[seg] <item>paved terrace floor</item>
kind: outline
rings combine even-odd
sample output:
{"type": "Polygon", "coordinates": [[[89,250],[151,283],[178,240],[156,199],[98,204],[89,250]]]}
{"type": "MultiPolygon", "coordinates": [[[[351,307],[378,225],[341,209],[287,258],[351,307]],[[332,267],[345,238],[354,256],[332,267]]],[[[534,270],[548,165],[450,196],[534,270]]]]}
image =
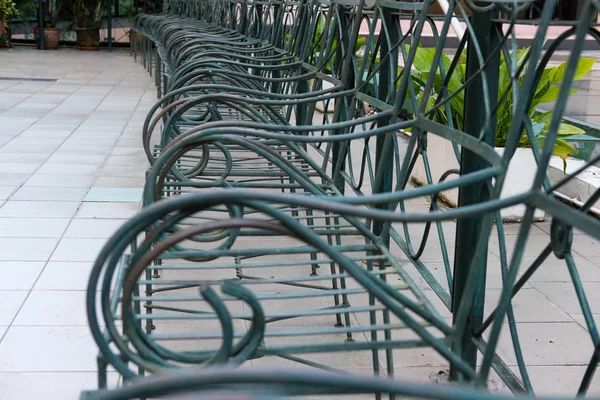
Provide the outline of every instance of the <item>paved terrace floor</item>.
{"type": "MultiPolygon", "coordinates": [[[[138,209],[146,162],[140,137],[143,120],[156,98],[152,78],[124,51],[90,53],[67,49],[43,52],[30,48],[17,48],[12,52],[0,52],[0,395],[1,400],[56,399],[76,399],[82,389],[96,387],[96,347],[89,334],[84,307],[85,289],[89,271],[99,249],[114,230],[138,209]]],[[[565,266],[556,262],[544,266],[515,298],[514,305],[533,384],[545,381],[541,394],[574,394],[592,352],[592,345],[583,325],[583,319],[565,266]]],[[[600,310],[600,249],[595,241],[583,235],[576,235],[575,256],[593,311],[600,310]]],[[[409,350],[400,373],[404,378],[425,381],[436,380],[447,366],[439,357],[420,350],[409,350]]],[[[529,262],[548,241],[549,221],[534,226],[525,255],[529,262]]],[[[499,258],[491,246],[488,297],[492,298],[500,289],[499,258]]],[[[442,273],[439,244],[423,257],[437,275],[442,273]]],[[[512,366],[514,359],[508,341],[503,341],[499,350],[512,366]]],[[[518,226],[507,226],[509,246],[513,245],[518,226]]],[[[492,388],[503,391],[503,385],[494,377],[492,388]]],[[[591,393],[600,394],[600,385],[595,381],[591,393]]],[[[450,223],[446,232],[448,239],[453,237],[453,227],[450,223]]],[[[424,201],[414,203],[414,208],[427,209],[424,201]]],[[[434,304],[439,304],[432,292],[427,291],[434,304]]],[[[452,253],[453,242],[451,238],[448,245],[452,253]]]]}
{"type": "Polygon", "coordinates": [[[0,399],[76,399],[81,388],[93,388],[96,384],[95,345],[88,330],[84,305],[85,286],[92,262],[110,234],[138,209],[147,161],[141,147],[140,132],[146,114],[156,99],[153,81],[141,66],[136,64],[126,51],[92,53],[66,49],[42,52],[29,48],[17,47],[13,52],[0,51],[0,196],[3,201],[0,210],[0,348],[0,399]],[[31,78],[54,81],[36,81],[31,78]]]}

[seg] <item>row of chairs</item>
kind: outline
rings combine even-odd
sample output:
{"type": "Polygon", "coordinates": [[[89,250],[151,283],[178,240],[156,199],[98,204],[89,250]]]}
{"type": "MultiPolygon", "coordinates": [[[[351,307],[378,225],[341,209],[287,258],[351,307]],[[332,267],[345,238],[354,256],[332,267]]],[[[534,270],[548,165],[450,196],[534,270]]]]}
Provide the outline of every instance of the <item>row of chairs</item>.
{"type": "MultiPolygon", "coordinates": [[[[498,97],[486,87],[493,81],[493,55],[505,50],[514,32],[501,30],[499,42],[477,37],[472,23],[453,61],[443,53],[452,23],[449,14],[438,24],[426,13],[432,2],[341,0],[202,0],[168,2],[168,14],[137,16],[133,24],[141,39],[142,61],[155,76],[160,99],[150,111],[141,135],[150,166],[143,195],[143,209],[111,238],[98,257],[89,282],[87,304],[90,326],[99,349],[99,386],[104,389],[109,364],[128,382],[150,374],[169,372],[187,366],[302,367],[347,376],[400,377],[416,355],[448,367],[453,380],[485,389],[493,367],[512,391],[532,391],[515,328],[509,331],[519,367],[511,370],[495,351],[505,319],[515,325],[510,299],[518,290],[519,245],[511,262],[502,263],[503,291],[493,312],[483,321],[483,304],[477,304],[485,287],[485,262],[491,229],[503,230],[498,211],[510,205],[523,204],[528,208],[521,234],[526,237],[534,208],[542,207],[554,215],[565,214],[584,231],[598,235],[598,222],[559,203],[537,188],[507,199],[499,198],[507,166],[527,124],[527,114],[517,113],[502,157],[484,137],[498,97]],[[457,179],[430,176],[427,136],[442,136],[479,163],[473,167],[463,160],[463,169],[457,179]],[[463,130],[451,110],[457,97],[483,108],[478,132],[463,130]],[[469,261],[458,270],[445,239],[458,219],[458,232],[472,232],[471,244],[457,249],[457,258],[469,261]],[[448,210],[438,204],[440,193],[461,189],[461,207],[448,210]],[[418,159],[429,173],[426,186],[413,187],[410,177],[418,159]],[[422,44],[427,30],[438,40],[436,48],[424,50],[422,44]],[[431,69],[422,82],[412,73],[424,63],[431,69]],[[467,92],[473,82],[481,82],[480,102],[467,92]],[[485,195],[471,204],[464,201],[477,186],[485,195]],[[468,69],[459,61],[468,41],[468,69]],[[436,252],[442,268],[426,261],[436,252]],[[455,78],[463,73],[463,83],[456,87],[455,78]],[[476,363],[476,350],[483,352],[481,363],[476,363]],[[432,227],[437,231],[438,240],[430,239],[432,227]]],[[[472,5],[474,14],[489,15],[494,7],[515,18],[523,7],[497,2],[483,8],[472,5]]],[[[534,68],[514,96],[516,105],[530,101],[528,89],[536,78],[534,68]]],[[[541,21],[533,44],[540,52],[549,16],[541,21]]],[[[385,389],[365,391],[376,396],[405,394],[376,380],[385,389]]],[[[549,157],[547,148],[538,156],[542,180],[549,157]]],[[[569,239],[552,239],[551,248],[565,247],[569,239]]],[[[572,227],[556,219],[557,230],[568,232],[572,227]]],[[[538,64],[535,49],[528,55],[533,66],[538,64]]]]}

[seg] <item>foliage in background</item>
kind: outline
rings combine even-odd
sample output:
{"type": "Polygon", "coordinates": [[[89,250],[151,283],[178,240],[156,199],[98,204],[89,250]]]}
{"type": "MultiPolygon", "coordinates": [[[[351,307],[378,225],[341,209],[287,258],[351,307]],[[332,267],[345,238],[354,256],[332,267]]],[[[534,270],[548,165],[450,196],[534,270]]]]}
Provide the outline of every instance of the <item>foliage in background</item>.
{"type": "Polygon", "coordinates": [[[133,5],[134,9],[138,10],[143,13],[162,13],[165,6],[164,0],[133,0],[133,5]]]}
{"type": "Polygon", "coordinates": [[[12,19],[20,16],[20,13],[16,3],[12,0],[0,0],[0,40],[3,40],[7,47],[10,43],[9,30],[10,22],[12,19]]]}
{"type": "Polygon", "coordinates": [[[44,28],[56,28],[57,25],[60,19],[62,9],[65,4],[65,0],[47,0],[43,3],[44,5],[44,28]]]}
{"type": "MultiPolygon", "coordinates": [[[[315,65],[321,56],[321,53],[327,52],[328,39],[325,39],[325,43],[323,43],[323,38],[326,26],[324,18],[320,15],[319,15],[314,35],[309,45],[310,54],[312,54],[312,61],[315,65]]],[[[337,49],[338,43],[337,37],[334,36],[332,40],[330,52],[331,56],[325,60],[324,73],[332,73],[333,69],[336,64],[337,49]]],[[[356,41],[354,49],[356,53],[366,42],[366,38],[360,36],[356,41]]],[[[333,35],[333,32],[329,32],[329,35],[325,36],[326,37],[333,35]]]]}
{"type": "Polygon", "coordinates": [[[37,4],[34,0],[12,0],[16,3],[16,7],[18,11],[18,15],[12,18],[13,23],[17,22],[27,24],[31,21],[36,20],[37,4]]]}
{"type": "MultiPolygon", "coordinates": [[[[63,31],[71,31],[73,27],[101,27],[103,20],[106,16],[106,0],[44,0],[44,27],[53,27],[60,26],[63,31]]],[[[8,21],[17,22],[22,25],[28,26],[32,23],[35,27],[39,19],[38,0],[0,0],[0,21],[4,20],[5,16],[1,11],[7,7],[3,3],[16,4],[17,13],[6,17],[8,21]]],[[[118,9],[119,13],[118,17],[126,17],[130,22],[140,12],[154,13],[161,12],[163,7],[163,0],[119,0],[113,2],[113,17],[116,17],[114,13],[118,9]]],[[[2,30],[0,26],[0,40],[9,40],[10,38],[2,34],[2,30]]]]}
{"type": "MultiPolygon", "coordinates": [[[[545,68],[535,90],[534,98],[528,111],[532,124],[534,137],[539,146],[543,146],[550,124],[552,111],[539,114],[536,110],[539,105],[557,100],[568,63],[564,62],[558,66],[545,68]]],[[[450,117],[454,127],[459,130],[463,130],[464,110],[464,84],[466,80],[466,55],[463,53],[447,84],[448,96],[454,96],[449,100],[451,115],[446,115],[446,107],[439,107],[433,114],[432,119],[447,126],[450,117]]],[[[514,108],[511,75],[505,57],[500,58],[498,105],[496,113],[495,147],[504,147],[508,136],[513,117],[514,108]]],[[[413,64],[414,69],[411,73],[415,88],[417,104],[422,96],[434,60],[436,49],[418,47],[413,64]]],[[[577,154],[577,150],[564,139],[586,133],[581,129],[562,120],[558,133],[559,137],[554,145],[553,154],[560,157],[564,160],[571,155],[577,154]]],[[[309,62],[314,65],[325,50],[322,38],[327,36],[325,31],[326,25],[324,20],[319,16],[309,46],[309,62]]],[[[516,67],[520,74],[517,78],[520,87],[527,71],[527,58],[530,48],[517,50],[516,59],[517,63],[516,67]]],[[[425,110],[431,110],[442,88],[442,76],[439,68],[437,68],[432,90],[425,110]]],[[[586,76],[594,65],[595,60],[591,58],[581,58],[578,63],[574,79],[579,80],[586,76]]],[[[333,38],[331,55],[325,62],[324,72],[331,73],[336,60],[337,38],[333,38]]],[[[532,147],[527,133],[524,129],[518,147],[532,147]]],[[[445,72],[450,70],[452,62],[446,55],[442,54],[443,67],[445,72]]],[[[409,112],[414,113],[409,91],[404,106],[409,112]]],[[[355,47],[356,52],[365,44],[365,38],[359,38],[355,47]]],[[[293,44],[293,39],[289,33],[286,37],[287,44],[293,44]]],[[[512,63],[513,53],[508,60],[512,63]]],[[[570,93],[577,92],[573,88],[570,93]]],[[[375,59],[376,65],[380,59],[375,59]]],[[[409,46],[405,45],[408,53],[409,46]]]]}
{"type": "MultiPolygon", "coordinates": [[[[556,67],[550,67],[545,69],[535,91],[534,98],[529,108],[528,113],[532,120],[535,139],[538,144],[542,145],[549,128],[552,111],[540,114],[536,112],[536,108],[543,103],[552,102],[558,99],[560,88],[567,66],[566,62],[556,67]]],[[[498,99],[500,103],[496,113],[497,117],[495,147],[504,147],[513,118],[513,111],[514,107],[510,71],[503,56],[500,63],[498,99]],[[506,91],[510,92],[503,96],[506,91]]],[[[457,129],[462,130],[464,113],[464,91],[459,91],[466,78],[466,57],[462,56],[448,83],[448,95],[457,94],[450,101],[451,116],[453,124],[457,129]]],[[[430,72],[431,66],[434,60],[435,50],[418,47],[413,65],[415,69],[411,74],[414,82],[417,99],[421,97],[430,72]]],[[[567,143],[564,139],[574,135],[586,133],[581,129],[562,121],[559,130],[559,138],[554,148],[553,154],[564,159],[573,154],[577,154],[577,150],[567,143]]],[[[574,80],[579,80],[587,75],[594,64],[594,59],[588,58],[580,58],[574,80]]],[[[433,90],[428,100],[427,109],[432,109],[438,95],[442,89],[442,78],[438,67],[434,81],[433,90]]],[[[448,118],[445,107],[440,107],[431,118],[443,124],[448,124],[448,118]]],[[[526,61],[529,48],[517,50],[517,71],[526,61]]],[[[520,140],[519,147],[531,147],[528,135],[524,130],[520,140]]],[[[446,55],[442,55],[444,70],[449,71],[452,62],[446,55]]],[[[526,64],[517,79],[520,85],[523,81],[528,66],[526,64]]],[[[406,105],[410,104],[407,98],[406,105]]],[[[574,89],[570,93],[576,93],[574,89]]]]}
{"type": "MultiPolygon", "coordinates": [[[[326,26],[325,20],[321,14],[317,18],[317,22],[315,27],[315,31],[309,43],[308,60],[306,61],[312,65],[317,65],[317,61],[324,61],[323,72],[331,74],[336,64],[337,49],[338,43],[337,37],[334,36],[331,43],[331,50],[329,50],[330,56],[326,59],[320,60],[322,53],[327,52],[329,43],[327,39],[323,43],[326,26]]],[[[288,48],[292,48],[296,43],[291,34],[285,34],[285,46],[288,48]]],[[[355,43],[355,53],[366,43],[366,38],[360,36],[355,43]]],[[[329,35],[325,36],[327,38],[331,35],[332,37],[334,32],[329,32],[329,35]]]]}

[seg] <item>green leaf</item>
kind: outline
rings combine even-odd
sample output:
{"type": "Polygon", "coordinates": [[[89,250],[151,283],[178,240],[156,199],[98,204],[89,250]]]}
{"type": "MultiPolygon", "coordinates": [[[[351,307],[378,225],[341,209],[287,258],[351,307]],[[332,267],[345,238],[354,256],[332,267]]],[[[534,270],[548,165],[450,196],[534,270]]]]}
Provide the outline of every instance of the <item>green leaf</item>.
{"type": "Polygon", "coordinates": [[[517,50],[517,70],[522,66],[526,59],[526,57],[528,54],[531,48],[532,47],[528,47],[523,49],[517,50]]]}
{"type": "MultiPolygon", "coordinates": [[[[536,100],[537,104],[545,103],[547,102],[551,102],[557,100],[559,96],[561,88],[560,86],[552,86],[545,92],[543,96],[537,99],[536,100]]],[[[570,94],[576,93],[576,90],[572,89],[571,89],[569,93],[570,94]]]]}
{"type": "Polygon", "coordinates": [[[532,125],[534,135],[537,136],[544,132],[546,129],[546,124],[541,122],[534,122],[532,125]]]}
{"type": "MultiPolygon", "coordinates": [[[[414,84],[415,84],[415,91],[418,92],[424,87],[427,79],[428,74],[424,74],[420,76],[416,74],[411,74],[412,79],[414,84]]],[[[398,82],[398,87],[400,83],[401,82],[398,82]]]]}
{"type": "MultiPolygon", "coordinates": [[[[581,58],[578,62],[574,77],[574,80],[578,80],[583,78],[589,73],[595,62],[594,58],[581,58]]],[[[564,79],[568,63],[565,62],[559,65],[553,78],[551,81],[552,84],[560,84],[564,79]]]]}
{"type": "MultiPolygon", "coordinates": [[[[461,62],[458,66],[459,67],[463,77],[467,76],[466,75],[466,64],[461,62]]],[[[464,82],[464,78],[462,82],[463,84],[464,82]]]]}
{"type": "Polygon", "coordinates": [[[565,62],[561,64],[556,68],[556,72],[553,77],[553,79],[549,82],[552,84],[557,84],[561,83],[564,79],[565,71],[566,73],[567,62],[565,62]]]}
{"type": "MultiPolygon", "coordinates": [[[[454,117],[459,118],[462,120],[464,104],[464,90],[462,90],[454,96],[450,101],[451,108],[454,114],[454,117]]],[[[463,84],[458,79],[450,78],[448,84],[448,96],[458,91],[463,84]]],[[[437,94],[441,92],[442,88],[442,82],[440,73],[435,75],[433,88],[435,93],[430,96],[435,101],[437,94]]],[[[421,83],[421,87],[424,87],[430,73],[422,73],[419,77],[415,77],[415,74],[412,75],[415,82],[420,81],[421,83]]],[[[440,110],[446,110],[443,105],[440,110]]]]}
{"type": "Polygon", "coordinates": [[[556,72],[556,68],[548,68],[543,71],[535,91],[535,97],[537,97],[538,96],[540,92],[547,90],[550,86],[556,72]]]}
{"type": "Polygon", "coordinates": [[[508,67],[505,62],[504,58],[501,58],[501,62],[499,70],[499,74],[498,76],[499,81],[498,85],[499,89],[498,97],[499,99],[509,86],[510,84],[510,76],[509,72],[508,67]]]}
{"type": "MultiPolygon", "coordinates": [[[[444,67],[444,73],[447,74],[450,70],[451,64],[452,66],[452,61],[447,55],[442,52],[441,57],[442,62],[444,67]]],[[[463,76],[462,71],[459,67],[459,65],[457,65],[452,74],[451,80],[452,79],[454,79],[461,83],[465,82],[464,81],[464,74],[463,76]]]]}
{"type": "MultiPolygon", "coordinates": [[[[558,133],[559,136],[570,136],[577,135],[585,133],[585,131],[575,126],[562,122],[560,125],[558,133]]],[[[549,123],[548,126],[549,128],[549,123]]]]}
{"type": "MultiPolygon", "coordinates": [[[[578,153],[577,149],[568,144],[565,140],[558,139],[555,144],[552,154],[559,157],[565,161],[569,157],[578,153]]],[[[545,137],[538,137],[537,141],[539,146],[542,147],[544,143],[545,137]]],[[[565,166],[566,168],[566,163],[565,166]]]]}
{"type": "MultiPolygon", "coordinates": [[[[558,132],[558,136],[570,136],[583,134],[586,132],[582,129],[561,121],[558,132]]],[[[553,113],[553,111],[549,111],[542,114],[536,115],[533,119],[534,125],[542,124],[543,128],[544,135],[549,129],[553,113]]],[[[536,135],[541,133],[543,132],[537,132],[536,135]]]]}
{"type": "Polygon", "coordinates": [[[570,156],[578,153],[577,149],[576,149],[570,145],[565,141],[560,139],[558,139],[553,150],[553,154],[562,158],[565,159],[570,156]]]}
{"type": "Polygon", "coordinates": [[[355,49],[355,51],[358,51],[366,42],[366,38],[358,38],[356,42],[355,49]]]}
{"type": "MultiPolygon", "coordinates": [[[[462,120],[464,112],[464,88],[454,96],[450,101],[453,111],[457,113],[459,118],[462,120]]],[[[462,83],[452,78],[448,84],[448,95],[453,94],[458,91],[462,84],[462,83]]]]}
{"type": "Polygon", "coordinates": [[[415,57],[413,62],[413,66],[421,73],[428,73],[430,70],[434,60],[432,54],[425,49],[418,47],[416,51],[415,57]]]}
{"type": "MultiPolygon", "coordinates": [[[[513,59],[515,59],[514,53],[511,53],[507,59],[503,53],[500,59],[499,80],[499,86],[502,90],[501,93],[509,87],[511,79],[511,75],[510,73],[509,66],[512,67],[513,59]]],[[[517,71],[524,61],[525,63],[525,58],[528,53],[530,49],[530,47],[518,50],[517,51],[516,57],[517,71]]]]}
{"type": "Polygon", "coordinates": [[[568,141],[589,142],[596,142],[600,141],[600,138],[593,136],[590,135],[586,133],[582,133],[584,134],[577,134],[564,139],[568,141]]]}
{"type": "Polygon", "coordinates": [[[578,80],[586,76],[591,70],[595,62],[596,61],[592,58],[581,58],[578,63],[577,68],[575,72],[574,80],[578,80]]]}
{"type": "Polygon", "coordinates": [[[546,123],[550,122],[553,111],[548,111],[543,113],[535,115],[533,118],[533,121],[546,124],[546,123]]]}

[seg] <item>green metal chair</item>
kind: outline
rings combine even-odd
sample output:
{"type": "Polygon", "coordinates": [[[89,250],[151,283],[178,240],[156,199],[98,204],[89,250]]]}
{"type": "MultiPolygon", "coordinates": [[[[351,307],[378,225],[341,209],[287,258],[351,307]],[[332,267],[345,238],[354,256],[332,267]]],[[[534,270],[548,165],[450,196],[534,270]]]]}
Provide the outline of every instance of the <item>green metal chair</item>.
{"type": "MultiPolygon", "coordinates": [[[[339,58],[347,58],[349,44],[353,53],[359,26],[346,20],[354,8],[329,2],[307,2],[300,11],[295,2],[283,5],[285,20],[299,15],[289,29],[281,29],[274,42],[286,44],[279,50],[273,52],[273,46],[267,46],[274,56],[262,60],[252,56],[250,64],[247,58],[239,58],[235,51],[219,51],[216,55],[193,46],[182,50],[175,47],[178,59],[183,51],[191,58],[179,64],[170,76],[166,95],[150,110],[144,126],[144,146],[151,164],[160,150],[173,138],[199,125],[216,120],[247,120],[278,124],[296,123],[300,124],[311,123],[312,112],[309,107],[310,99],[317,97],[318,101],[312,101],[314,109],[319,101],[327,108],[335,96],[342,96],[350,79],[342,77],[341,63],[333,64],[337,52],[339,58]],[[232,103],[217,101],[202,102],[197,100],[208,94],[234,94],[232,103]],[[245,103],[241,109],[237,101],[240,98],[259,99],[263,101],[245,103]],[[163,127],[158,140],[152,140],[162,122],[163,127]],[[308,35],[314,40],[304,41],[292,39],[308,35]],[[332,84],[331,88],[323,89],[324,82],[332,84]],[[268,99],[274,96],[276,100],[268,103],[268,99]],[[292,61],[284,61],[292,55],[292,61]]],[[[173,47],[166,36],[164,46],[173,47]]],[[[323,117],[324,124],[330,122],[329,115],[323,117]]],[[[169,23],[156,17],[162,23],[169,23]]],[[[359,2],[353,4],[355,10],[359,2]]]]}

